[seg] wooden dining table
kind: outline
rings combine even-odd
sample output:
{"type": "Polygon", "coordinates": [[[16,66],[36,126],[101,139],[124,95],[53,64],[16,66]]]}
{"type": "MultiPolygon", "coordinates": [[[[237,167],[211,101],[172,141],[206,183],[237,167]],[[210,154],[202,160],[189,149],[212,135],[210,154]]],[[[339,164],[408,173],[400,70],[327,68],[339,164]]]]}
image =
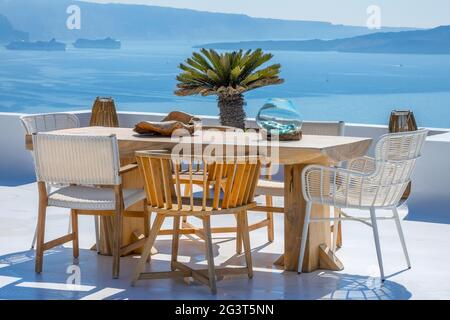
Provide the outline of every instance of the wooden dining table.
{"type": "MultiPolygon", "coordinates": [[[[259,150],[266,153],[271,150],[270,154],[265,154],[272,163],[277,163],[284,166],[284,254],[275,262],[288,271],[297,271],[299,250],[304,218],[306,210],[306,203],[302,193],[302,186],[301,173],[305,166],[312,164],[331,166],[343,161],[359,157],[365,155],[373,139],[357,137],[304,135],[300,141],[266,141],[260,136],[256,136],[249,133],[228,133],[220,138],[212,137],[205,131],[193,136],[175,137],[150,136],[136,134],[131,128],[87,127],[52,131],[56,134],[83,135],[117,135],[121,160],[128,162],[134,161],[134,151],[151,149],[168,150],[181,146],[184,150],[191,149],[201,150],[222,149],[224,153],[233,150],[259,150]]],[[[315,223],[310,225],[304,263],[302,269],[305,273],[320,269],[340,270],[344,265],[339,261],[331,250],[331,235],[330,226],[324,223],[315,223]]],[[[123,219],[124,234],[123,238],[125,242],[130,242],[143,231],[142,219],[128,217],[123,219]]],[[[123,178],[124,188],[135,188],[144,186],[138,171],[126,174],[123,178]]],[[[330,216],[329,207],[321,205],[313,205],[312,216],[317,218],[330,216]]],[[[32,141],[31,136],[26,136],[26,148],[32,151],[32,141]]],[[[143,210],[142,206],[137,205],[131,210],[143,210]]],[[[101,237],[107,237],[103,229],[101,237]]]]}

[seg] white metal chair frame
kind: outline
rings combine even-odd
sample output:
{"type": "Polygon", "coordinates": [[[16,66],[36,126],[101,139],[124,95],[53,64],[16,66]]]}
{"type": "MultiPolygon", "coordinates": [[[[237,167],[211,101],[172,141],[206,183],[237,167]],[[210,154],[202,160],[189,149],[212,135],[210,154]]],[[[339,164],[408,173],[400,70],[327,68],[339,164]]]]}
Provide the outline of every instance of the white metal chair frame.
{"type": "Polygon", "coordinates": [[[120,267],[120,256],[132,251],[142,246],[147,238],[142,239],[122,247],[122,222],[123,216],[128,215],[135,217],[142,217],[144,221],[145,237],[149,236],[150,218],[144,205],[144,212],[133,212],[127,211],[128,207],[145,199],[145,194],[143,189],[130,190],[122,188],[121,175],[137,168],[137,164],[128,165],[121,168],[118,150],[118,143],[115,135],[103,136],[60,135],[48,133],[38,133],[33,135],[33,146],[39,194],[39,207],[35,272],[42,273],[44,251],[71,241],[73,242],[73,257],[77,259],[79,255],[78,234],[78,215],[109,215],[115,217],[115,222],[113,248],[113,277],[118,279],[120,267]],[[45,230],[46,210],[48,206],[71,209],[72,231],[66,235],[45,243],[45,230]],[[47,184],[63,185],[49,194],[47,184]]]}
{"type": "Polygon", "coordinates": [[[308,166],[302,171],[303,195],[307,203],[299,256],[298,272],[301,273],[302,269],[309,227],[310,223],[315,222],[351,220],[361,222],[372,228],[382,282],[385,280],[378,230],[377,220],[394,219],[400,239],[408,268],[411,266],[409,257],[397,209],[402,196],[410,181],[416,161],[420,156],[420,152],[428,134],[428,130],[417,130],[419,131],[396,133],[383,135],[379,140],[376,146],[375,158],[363,157],[350,161],[347,169],[314,165],[308,166]],[[310,218],[313,203],[334,206],[338,208],[352,208],[369,210],[370,214],[369,218],[352,217],[348,215],[336,218],[310,218]],[[376,217],[376,209],[383,209],[392,210],[393,214],[391,217],[376,217]]]}
{"type": "MultiPolygon", "coordinates": [[[[79,119],[76,115],[69,113],[49,113],[47,114],[42,114],[21,116],[20,119],[23,126],[27,134],[32,134],[40,132],[46,132],[55,130],[64,129],[76,128],[80,127],[80,123],[79,119]]],[[[99,228],[98,217],[95,216],[94,219],[95,224],[95,228],[96,242],[97,252],[99,252],[99,228]]],[[[37,237],[37,226],[36,226],[31,246],[31,249],[34,249],[36,243],[37,237]]],[[[71,220],[69,220],[68,232],[72,231],[71,230],[71,220]]],[[[47,192],[50,192],[51,186],[49,184],[47,192]]],[[[31,153],[34,161],[34,155],[32,151],[31,153]]]]}

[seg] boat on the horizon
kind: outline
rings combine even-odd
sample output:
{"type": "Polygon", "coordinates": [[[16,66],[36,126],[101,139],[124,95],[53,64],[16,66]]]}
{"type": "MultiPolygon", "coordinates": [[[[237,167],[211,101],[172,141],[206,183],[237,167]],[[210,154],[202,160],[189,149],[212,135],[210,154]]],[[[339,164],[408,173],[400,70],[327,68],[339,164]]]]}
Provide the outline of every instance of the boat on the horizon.
{"type": "Polygon", "coordinates": [[[49,41],[39,41],[33,42],[21,40],[17,41],[12,41],[4,47],[9,50],[16,50],[49,51],[66,51],[66,44],[61,42],[56,41],[54,38],[49,41]]]}
{"type": "Polygon", "coordinates": [[[79,39],[74,42],[73,45],[75,48],[79,48],[84,49],[84,48],[109,49],[120,49],[121,47],[121,42],[118,40],[114,39],[110,37],[108,37],[104,39],[79,39]]]}

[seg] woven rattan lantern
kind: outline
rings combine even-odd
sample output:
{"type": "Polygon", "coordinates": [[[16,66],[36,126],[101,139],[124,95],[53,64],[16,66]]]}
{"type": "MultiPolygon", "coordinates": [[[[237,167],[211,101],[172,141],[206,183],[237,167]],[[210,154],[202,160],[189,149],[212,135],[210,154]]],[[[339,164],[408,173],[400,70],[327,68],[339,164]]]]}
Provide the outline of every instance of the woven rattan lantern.
{"type": "Polygon", "coordinates": [[[90,126],[118,127],[119,127],[119,123],[115,105],[113,98],[97,97],[94,103],[92,108],[92,112],[90,122],[90,126]]]}
{"type": "MultiPolygon", "coordinates": [[[[389,132],[392,133],[401,132],[414,131],[418,130],[418,129],[414,115],[412,111],[401,111],[395,110],[391,112],[389,126],[389,132]]],[[[406,189],[402,197],[402,200],[407,200],[410,194],[411,190],[411,182],[406,189]]]]}

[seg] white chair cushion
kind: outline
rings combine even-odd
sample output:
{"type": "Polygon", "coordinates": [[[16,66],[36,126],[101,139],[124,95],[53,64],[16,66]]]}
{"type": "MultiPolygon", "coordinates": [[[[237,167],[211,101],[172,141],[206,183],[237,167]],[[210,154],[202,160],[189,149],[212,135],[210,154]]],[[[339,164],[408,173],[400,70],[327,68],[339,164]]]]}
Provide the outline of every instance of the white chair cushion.
{"type": "Polygon", "coordinates": [[[273,196],[284,197],[284,182],[279,181],[275,181],[260,179],[258,182],[255,192],[255,195],[268,195],[273,196]]]}
{"type": "MultiPolygon", "coordinates": [[[[48,205],[51,206],[83,210],[115,210],[115,194],[113,188],[101,188],[85,186],[69,186],[57,190],[51,193],[48,198],[48,205]]],[[[143,189],[123,189],[124,201],[124,207],[127,208],[135,203],[145,199],[145,193],[143,189]]]]}

